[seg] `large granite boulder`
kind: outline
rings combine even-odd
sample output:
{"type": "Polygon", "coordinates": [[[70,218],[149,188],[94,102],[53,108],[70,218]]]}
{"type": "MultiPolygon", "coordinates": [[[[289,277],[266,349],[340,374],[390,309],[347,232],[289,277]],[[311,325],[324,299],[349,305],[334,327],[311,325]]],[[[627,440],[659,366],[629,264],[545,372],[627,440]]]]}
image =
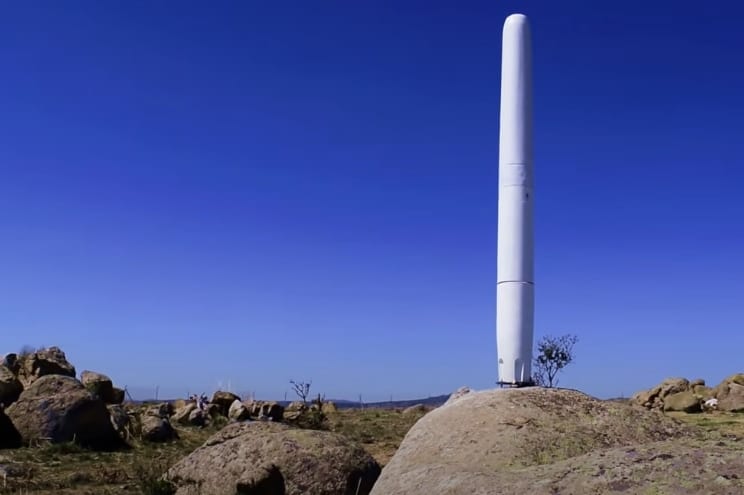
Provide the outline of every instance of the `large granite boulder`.
{"type": "Polygon", "coordinates": [[[25,388],[41,377],[49,375],[59,375],[71,377],[75,378],[76,374],[74,366],[68,362],[65,354],[59,347],[48,347],[50,348],[41,349],[26,355],[18,356],[19,369],[18,376],[25,388]]]}
{"type": "Polygon", "coordinates": [[[718,409],[723,411],[734,412],[744,412],[744,374],[739,373],[726,378],[716,387],[716,397],[718,400],[718,409]]]}
{"type": "Polygon", "coordinates": [[[687,391],[674,393],[669,395],[664,398],[663,407],[663,411],[673,411],[691,413],[701,412],[702,401],[693,391],[689,390],[687,391]]]}
{"type": "Polygon", "coordinates": [[[121,440],[112,426],[109,413],[103,401],[92,395],[76,378],[55,374],[41,376],[23,391],[17,401],[5,410],[26,443],[48,440],[54,443],[74,441],[82,445],[98,449],[108,449],[121,447],[121,440]]]}
{"type": "MultiPolygon", "coordinates": [[[[703,441],[702,433],[660,413],[616,402],[602,401],[576,391],[531,387],[467,393],[426,414],[409,431],[395,455],[385,467],[373,490],[372,495],[548,494],[567,493],[578,495],[624,490],[628,493],[641,493],[658,485],[644,473],[666,472],[659,486],[683,487],[687,481],[701,493],[734,493],[703,489],[724,471],[734,473],[740,467],[744,468],[744,458],[731,447],[710,443],[711,450],[680,446],[681,442],[703,441]],[[676,465],[685,471],[678,476],[676,465]]],[[[661,493],[694,493],[671,489],[661,493]]],[[[732,486],[743,481],[731,479],[732,486]]]]}
{"type": "Polygon", "coordinates": [[[227,493],[300,495],[305,494],[344,495],[365,495],[369,493],[380,472],[379,466],[373,458],[359,446],[342,436],[331,432],[297,429],[273,422],[241,422],[228,425],[191,454],[172,467],[165,475],[177,488],[176,495],[222,495],[227,493]]]}
{"type": "Polygon", "coordinates": [[[0,407],[7,407],[18,399],[23,389],[22,384],[11,370],[4,366],[0,366],[0,407]]]}

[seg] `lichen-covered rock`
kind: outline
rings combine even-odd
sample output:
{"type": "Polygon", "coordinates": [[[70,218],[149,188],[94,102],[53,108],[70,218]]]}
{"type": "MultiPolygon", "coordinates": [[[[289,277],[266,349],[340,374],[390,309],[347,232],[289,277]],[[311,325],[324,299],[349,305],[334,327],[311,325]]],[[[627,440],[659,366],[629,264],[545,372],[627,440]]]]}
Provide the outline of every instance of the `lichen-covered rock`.
{"type": "Polygon", "coordinates": [[[669,395],[664,398],[664,411],[674,411],[690,413],[694,413],[701,412],[701,408],[702,400],[691,391],[686,391],[669,395]]]}
{"type": "Polygon", "coordinates": [[[229,425],[212,437],[202,446],[176,464],[165,475],[177,488],[176,495],[222,495],[227,493],[299,495],[304,494],[345,495],[365,495],[369,493],[380,472],[379,466],[367,452],[343,436],[331,432],[297,429],[273,422],[242,422],[229,425]]]}
{"type": "MultiPolygon", "coordinates": [[[[661,391],[661,386],[657,386],[651,389],[639,391],[631,397],[631,403],[639,405],[643,407],[650,408],[654,408],[657,404],[657,399],[661,391]]],[[[659,400],[658,403],[663,405],[659,400]]]]}
{"type": "Polygon", "coordinates": [[[744,386],[734,381],[732,381],[725,384],[725,390],[722,386],[719,390],[718,410],[733,412],[744,412],[744,386]]]}
{"type": "Polygon", "coordinates": [[[59,375],[71,377],[75,378],[76,374],[74,366],[68,362],[65,354],[59,347],[48,347],[50,348],[41,349],[24,356],[19,356],[18,360],[19,364],[19,379],[26,388],[42,376],[53,375],[59,375]]]}
{"type": "Polygon", "coordinates": [[[659,395],[663,400],[666,396],[682,392],[687,392],[690,388],[690,383],[687,379],[683,378],[667,378],[659,385],[660,389],[659,395]]]}
{"type": "Polygon", "coordinates": [[[108,449],[120,447],[122,442],[111,424],[109,412],[102,400],[95,397],[75,378],[53,374],[41,376],[22,392],[18,400],[7,409],[6,413],[26,442],[46,440],[56,443],[75,441],[79,444],[99,449],[108,449]]]}

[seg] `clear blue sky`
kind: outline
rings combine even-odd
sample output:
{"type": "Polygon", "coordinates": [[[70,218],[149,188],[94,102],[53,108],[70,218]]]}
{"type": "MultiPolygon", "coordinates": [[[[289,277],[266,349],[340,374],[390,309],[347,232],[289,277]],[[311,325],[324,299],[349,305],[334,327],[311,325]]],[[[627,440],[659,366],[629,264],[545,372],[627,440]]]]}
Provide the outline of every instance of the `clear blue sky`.
{"type": "Polygon", "coordinates": [[[77,368],[99,370],[144,395],[159,384],[161,396],[213,390],[219,382],[265,397],[282,398],[290,379],[313,380],[313,391],[340,398],[375,400],[445,394],[460,386],[492,387],[496,379],[495,276],[500,38],[503,19],[513,11],[529,14],[534,34],[537,334],[577,334],[577,360],[563,376],[562,383],[602,397],[626,395],[673,375],[717,381],[742,369],[744,342],[744,35],[740,2],[545,2],[537,2],[304,2],[7,2],[0,11],[0,352],[17,351],[22,345],[60,345],[77,368]]]}

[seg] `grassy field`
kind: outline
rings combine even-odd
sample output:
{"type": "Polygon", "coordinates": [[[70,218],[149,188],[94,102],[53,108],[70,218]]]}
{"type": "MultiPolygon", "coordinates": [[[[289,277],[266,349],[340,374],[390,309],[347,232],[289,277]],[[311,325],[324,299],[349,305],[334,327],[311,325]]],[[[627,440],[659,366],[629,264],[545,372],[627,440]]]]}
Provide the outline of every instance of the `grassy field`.
{"type": "MultiPolygon", "coordinates": [[[[162,445],[134,442],[131,450],[111,453],[86,451],[73,444],[62,444],[10,450],[0,450],[0,494],[81,495],[111,495],[130,494],[163,495],[167,492],[159,488],[157,480],[169,467],[195,449],[218,430],[210,427],[204,429],[185,427],[177,427],[180,440],[162,445]],[[3,470],[10,471],[3,479],[3,470]]],[[[327,428],[359,442],[382,465],[388,462],[411,426],[421,417],[423,413],[404,414],[397,410],[367,409],[363,410],[345,410],[328,414],[327,428]]]]}
{"type": "MultiPolygon", "coordinates": [[[[159,489],[157,479],[167,468],[202,444],[216,430],[212,427],[203,429],[178,427],[179,441],[161,445],[147,444],[135,442],[131,450],[111,453],[100,453],[83,450],[72,444],[51,445],[13,450],[0,450],[0,494],[26,494],[61,495],[80,494],[113,495],[130,494],[163,495],[168,492],[159,489]],[[3,470],[7,471],[7,477],[3,479],[3,470]]],[[[404,414],[398,410],[367,409],[363,410],[343,410],[328,415],[327,428],[360,443],[383,466],[390,460],[407,431],[424,413],[404,414]]],[[[690,415],[682,413],[670,415],[688,423],[699,426],[712,435],[734,436],[744,439],[744,414],[732,414],[722,413],[690,415]]]]}

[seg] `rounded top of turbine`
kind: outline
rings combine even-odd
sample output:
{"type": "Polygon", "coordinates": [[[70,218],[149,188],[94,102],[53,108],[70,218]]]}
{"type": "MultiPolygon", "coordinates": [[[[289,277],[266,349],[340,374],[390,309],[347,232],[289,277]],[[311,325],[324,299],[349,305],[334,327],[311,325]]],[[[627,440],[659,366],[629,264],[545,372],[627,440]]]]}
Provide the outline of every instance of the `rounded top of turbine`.
{"type": "Polygon", "coordinates": [[[526,15],[517,13],[508,16],[504,23],[504,27],[503,29],[505,33],[529,33],[529,21],[526,15]]]}
{"type": "Polygon", "coordinates": [[[519,13],[515,13],[508,16],[505,22],[505,26],[511,26],[520,27],[528,25],[529,23],[527,16],[523,14],[519,13]]]}

